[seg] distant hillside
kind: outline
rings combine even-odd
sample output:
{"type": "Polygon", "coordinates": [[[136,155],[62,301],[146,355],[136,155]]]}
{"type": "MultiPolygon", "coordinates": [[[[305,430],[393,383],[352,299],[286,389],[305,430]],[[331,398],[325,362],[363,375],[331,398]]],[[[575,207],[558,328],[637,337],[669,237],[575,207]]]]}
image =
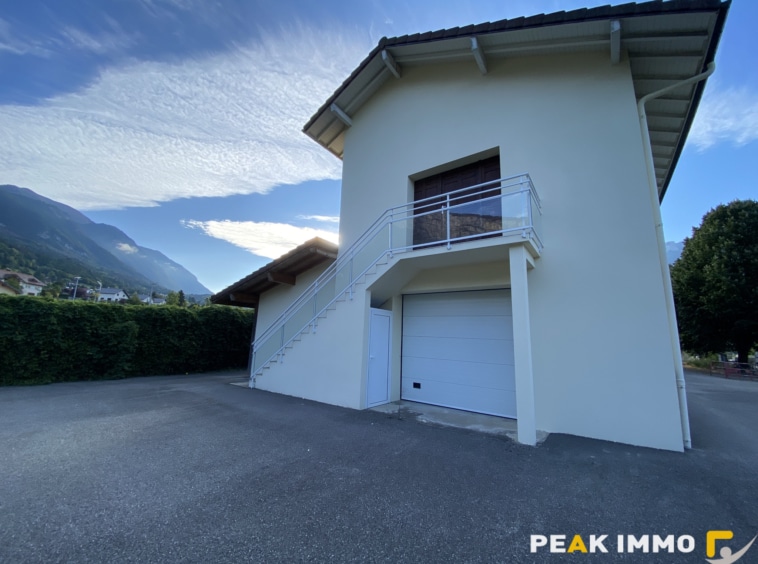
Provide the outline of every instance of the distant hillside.
{"type": "Polygon", "coordinates": [[[96,267],[79,260],[51,251],[44,246],[32,243],[25,243],[17,240],[9,241],[0,236],[0,267],[25,273],[31,274],[48,283],[64,287],[77,276],[81,277],[81,283],[89,287],[96,287],[98,281],[102,283],[104,287],[118,287],[135,290],[146,291],[146,281],[137,275],[131,276],[117,273],[113,271],[96,267]]]}
{"type": "Polygon", "coordinates": [[[209,290],[201,284],[193,274],[158,251],[141,247],[119,229],[110,225],[95,223],[75,209],[39,195],[29,189],[8,185],[0,185],[0,267],[16,268],[50,281],[62,283],[74,276],[81,276],[91,284],[99,280],[105,286],[118,286],[145,291],[152,286],[168,290],[182,290],[187,294],[211,294],[209,290]]]}
{"type": "Polygon", "coordinates": [[[681,255],[683,249],[684,243],[683,241],[679,242],[666,242],[666,246],[667,260],[668,264],[673,264],[681,255]]]}

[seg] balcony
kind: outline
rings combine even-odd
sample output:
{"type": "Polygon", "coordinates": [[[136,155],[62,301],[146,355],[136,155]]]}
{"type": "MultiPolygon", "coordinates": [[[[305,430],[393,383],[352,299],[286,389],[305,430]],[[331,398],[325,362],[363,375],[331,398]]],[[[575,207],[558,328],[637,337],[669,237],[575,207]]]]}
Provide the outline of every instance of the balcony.
{"type": "Polygon", "coordinates": [[[533,255],[538,256],[542,246],[540,235],[541,229],[541,208],[539,198],[528,175],[498,180],[458,190],[393,208],[387,211],[388,248],[391,253],[413,251],[444,245],[448,250],[457,243],[501,236],[514,236],[533,241],[533,255]]]}

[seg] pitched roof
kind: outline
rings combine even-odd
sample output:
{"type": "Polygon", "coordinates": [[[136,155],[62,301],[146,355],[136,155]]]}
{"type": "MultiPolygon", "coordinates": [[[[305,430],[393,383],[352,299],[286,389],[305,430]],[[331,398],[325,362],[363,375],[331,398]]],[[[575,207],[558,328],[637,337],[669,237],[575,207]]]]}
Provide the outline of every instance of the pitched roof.
{"type": "Polygon", "coordinates": [[[45,284],[38,279],[32,275],[25,274],[10,270],[0,269],[0,280],[10,276],[12,277],[16,277],[23,282],[30,285],[45,286],[45,284]]]}
{"type": "MultiPolygon", "coordinates": [[[[304,126],[303,131],[341,159],[344,148],[344,134],[352,115],[387,81],[402,75],[403,67],[464,60],[477,61],[471,38],[475,38],[484,59],[558,53],[604,51],[628,54],[637,99],[683,79],[701,73],[713,60],[731,0],[673,0],[665,2],[655,1],[558,12],[381,39],[377,45],[304,126]],[[614,36],[612,22],[618,22],[620,29],[614,36]]],[[[683,147],[704,88],[703,82],[680,88],[648,103],[648,122],[660,195],[664,194],[683,147]]]]}
{"type": "Polygon", "coordinates": [[[337,257],[338,246],[319,237],[315,237],[262,267],[256,271],[219,292],[211,296],[210,301],[215,304],[244,306],[253,307],[257,305],[260,294],[273,288],[282,283],[293,285],[298,275],[326,261],[334,261],[337,257]]]}

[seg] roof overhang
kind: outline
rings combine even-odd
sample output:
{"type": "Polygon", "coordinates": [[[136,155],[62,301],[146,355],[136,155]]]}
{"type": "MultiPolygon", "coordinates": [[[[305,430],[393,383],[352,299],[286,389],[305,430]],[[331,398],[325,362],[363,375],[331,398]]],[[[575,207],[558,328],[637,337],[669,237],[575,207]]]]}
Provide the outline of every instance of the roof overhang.
{"type": "Polygon", "coordinates": [[[246,307],[257,307],[261,294],[280,285],[295,285],[296,277],[326,261],[332,262],[337,259],[338,245],[317,237],[306,242],[214,295],[210,299],[213,304],[241,306],[246,307]]]}
{"type": "MultiPolygon", "coordinates": [[[[657,1],[552,13],[393,38],[383,38],[346,80],[305,125],[304,132],[339,158],[343,156],[345,132],[351,126],[353,117],[372,95],[388,80],[402,80],[403,68],[429,64],[469,61],[486,75],[488,62],[496,59],[541,55],[592,52],[608,52],[609,64],[618,64],[624,52],[628,56],[637,100],[653,92],[702,72],[713,61],[730,3],[717,0],[673,0],[666,2],[657,1]]],[[[660,199],[664,195],[685,142],[704,88],[703,81],[676,89],[647,103],[648,126],[660,199]]]]}

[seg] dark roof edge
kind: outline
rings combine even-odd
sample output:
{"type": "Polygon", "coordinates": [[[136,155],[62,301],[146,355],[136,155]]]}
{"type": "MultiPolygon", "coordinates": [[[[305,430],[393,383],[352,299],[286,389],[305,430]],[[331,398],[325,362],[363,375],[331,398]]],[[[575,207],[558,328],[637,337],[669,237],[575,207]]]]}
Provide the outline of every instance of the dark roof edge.
{"type": "Polygon", "coordinates": [[[256,278],[273,270],[282,263],[299,255],[305,255],[309,253],[313,250],[320,250],[331,253],[338,253],[338,245],[319,237],[314,237],[281,256],[273,260],[247,276],[242,278],[220,291],[212,295],[209,300],[215,304],[223,295],[231,293],[238,287],[256,278]]]}
{"type": "MultiPolygon", "coordinates": [[[[630,3],[614,6],[609,5],[586,9],[575,10],[568,12],[562,11],[526,17],[500,20],[493,23],[445,29],[390,38],[383,37],[373,49],[314,114],[303,127],[302,131],[308,134],[308,130],[320,115],[331,106],[358,74],[366,68],[371,60],[386,47],[417,44],[448,40],[454,38],[560,25],[617,18],[675,13],[689,13],[701,11],[720,10],[717,33],[719,37],[731,0],[670,0],[665,2],[661,0],[653,0],[645,3],[630,3]],[[521,24],[514,24],[520,20],[521,24]]],[[[713,58],[714,50],[709,54],[713,58]]]]}
{"type": "MultiPolygon", "coordinates": [[[[687,140],[694,118],[699,106],[707,81],[707,79],[697,83],[695,92],[685,124],[680,137],[681,142],[675,150],[669,170],[659,196],[659,203],[662,202],[687,140]]],[[[723,32],[724,24],[730,8],[732,0],[726,0],[720,5],[719,14],[714,29],[714,36],[705,59],[701,72],[704,72],[709,64],[715,60],[715,55],[723,32]]]]}

